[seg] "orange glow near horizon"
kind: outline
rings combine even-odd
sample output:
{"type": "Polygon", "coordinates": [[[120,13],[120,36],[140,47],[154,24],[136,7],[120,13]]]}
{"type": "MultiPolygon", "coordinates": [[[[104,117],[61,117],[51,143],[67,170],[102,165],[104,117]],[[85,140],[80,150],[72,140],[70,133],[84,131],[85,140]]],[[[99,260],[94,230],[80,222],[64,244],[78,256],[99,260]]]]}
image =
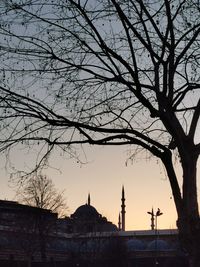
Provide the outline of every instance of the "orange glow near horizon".
{"type": "MultiPolygon", "coordinates": [[[[177,217],[173,199],[168,179],[166,176],[163,166],[154,158],[150,160],[138,159],[126,166],[125,162],[127,158],[127,151],[125,147],[96,147],[87,151],[88,163],[81,165],[73,159],[65,159],[61,157],[52,158],[52,166],[56,167],[59,171],[50,167],[44,174],[51,178],[59,190],[65,189],[65,194],[69,208],[68,213],[70,215],[80,206],[87,202],[88,192],[91,196],[91,205],[95,207],[99,213],[106,217],[110,221],[117,225],[119,213],[121,210],[121,195],[122,185],[124,185],[126,202],[126,230],[134,230],[151,229],[151,223],[150,216],[147,212],[154,208],[155,212],[159,207],[163,215],[158,218],[158,229],[169,229],[176,228],[176,221],[177,217]]],[[[14,190],[8,187],[8,178],[5,178],[5,174],[2,169],[1,175],[2,181],[2,191],[0,197],[2,199],[14,199],[14,190]]]]}

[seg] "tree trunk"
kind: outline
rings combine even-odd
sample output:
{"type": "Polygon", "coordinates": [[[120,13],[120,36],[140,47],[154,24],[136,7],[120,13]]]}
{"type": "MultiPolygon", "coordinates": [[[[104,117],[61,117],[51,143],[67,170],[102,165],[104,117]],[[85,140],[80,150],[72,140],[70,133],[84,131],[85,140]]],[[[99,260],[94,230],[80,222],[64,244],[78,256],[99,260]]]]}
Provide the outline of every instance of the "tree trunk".
{"type": "Polygon", "coordinates": [[[200,265],[200,233],[199,229],[194,229],[198,227],[199,227],[199,223],[196,223],[188,225],[189,224],[182,222],[184,223],[180,223],[179,230],[180,242],[182,246],[186,256],[188,258],[189,264],[190,267],[199,267],[200,265]]]}
{"type": "Polygon", "coordinates": [[[194,146],[189,146],[191,147],[185,145],[180,154],[182,154],[181,161],[183,172],[183,184],[182,195],[181,193],[176,174],[173,167],[172,158],[170,153],[163,154],[162,160],[165,166],[169,179],[173,194],[177,212],[178,216],[177,226],[179,231],[180,245],[186,256],[189,262],[189,267],[200,267],[200,222],[198,206],[197,189],[196,177],[197,173],[196,171],[197,161],[198,157],[194,150],[194,146]]]}
{"type": "Polygon", "coordinates": [[[178,220],[177,225],[179,230],[180,240],[182,246],[185,251],[188,258],[190,267],[200,267],[200,223],[198,205],[197,191],[196,174],[197,176],[196,168],[197,162],[197,158],[194,154],[196,153],[192,153],[186,156],[182,162],[183,170],[183,186],[182,211],[178,215],[178,220]]]}

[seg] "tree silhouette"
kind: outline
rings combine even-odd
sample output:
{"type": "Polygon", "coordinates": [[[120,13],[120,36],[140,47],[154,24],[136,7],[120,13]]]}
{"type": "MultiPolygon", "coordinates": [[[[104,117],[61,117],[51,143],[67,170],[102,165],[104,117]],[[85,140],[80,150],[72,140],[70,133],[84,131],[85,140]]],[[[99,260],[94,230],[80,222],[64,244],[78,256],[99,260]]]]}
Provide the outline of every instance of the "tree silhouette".
{"type": "Polygon", "coordinates": [[[31,206],[36,207],[43,209],[47,209],[53,211],[51,212],[57,213],[61,217],[66,216],[67,207],[66,202],[64,196],[64,191],[59,192],[56,188],[51,179],[46,177],[45,175],[41,175],[34,176],[30,178],[23,182],[17,190],[17,200],[21,203],[31,206]]]}
{"type": "Polygon", "coordinates": [[[29,149],[37,148],[39,152],[35,170],[47,163],[48,157],[55,146],[66,152],[73,154],[78,145],[88,144],[95,145],[132,145],[134,158],[139,148],[146,150],[161,160],[166,169],[173,194],[178,216],[178,226],[182,244],[187,251],[191,266],[199,266],[200,262],[200,227],[197,194],[197,164],[200,148],[198,132],[200,108],[199,91],[199,54],[200,12],[199,1],[173,0],[154,1],[150,0],[88,0],[84,1],[72,0],[65,1],[35,0],[26,1],[2,0],[0,6],[1,83],[0,87],[1,129],[0,151],[8,152],[20,144],[29,149]],[[183,172],[182,183],[178,181],[174,167],[173,154],[178,158],[183,172]]]}

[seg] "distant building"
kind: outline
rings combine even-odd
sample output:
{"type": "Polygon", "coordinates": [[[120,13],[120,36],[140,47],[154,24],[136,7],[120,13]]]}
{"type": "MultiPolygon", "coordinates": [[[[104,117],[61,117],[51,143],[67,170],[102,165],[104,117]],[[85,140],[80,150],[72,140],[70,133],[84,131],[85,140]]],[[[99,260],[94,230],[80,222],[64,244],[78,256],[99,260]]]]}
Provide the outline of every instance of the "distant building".
{"type": "Polygon", "coordinates": [[[39,262],[44,261],[47,256],[47,249],[49,242],[52,238],[52,234],[56,232],[57,214],[53,213],[49,210],[23,205],[13,201],[0,200],[0,267],[7,266],[13,266],[11,265],[7,265],[7,261],[16,262],[28,262],[33,260],[39,262]]]}
{"type": "Polygon", "coordinates": [[[114,223],[108,221],[106,217],[104,217],[99,213],[97,211],[90,203],[90,193],[88,196],[88,200],[86,204],[81,206],[77,208],[75,212],[69,217],[64,218],[59,220],[60,225],[65,233],[79,233],[98,232],[107,232],[118,231],[118,230],[117,226],[113,224],[114,223]]]}
{"type": "Polygon", "coordinates": [[[118,227],[109,221],[99,213],[91,204],[90,195],[88,195],[87,203],[77,208],[75,212],[68,217],[62,219],[58,219],[57,214],[53,213],[49,210],[32,207],[11,201],[0,200],[0,266],[3,267],[56,267],[76,266],[83,267],[113,267],[156,267],[175,267],[179,266],[184,267],[188,267],[187,260],[179,245],[178,234],[178,230],[165,230],[125,231],[125,191],[122,187],[121,210],[119,218],[118,227]]]}
{"type": "Polygon", "coordinates": [[[121,231],[125,231],[125,212],[126,214],[125,207],[125,194],[124,185],[122,188],[121,207],[121,211],[119,215],[119,218],[118,227],[111,222],[108,221],[106,217],[102,216],[91,204],[90,194],[88,195],[88,199],[86,204],[82,205],[76,209],[76,211],[69,217],[64,218],[59,220],[59,227],[61,227],[63,232],[70,233],[78,233],[99,232],[106,232],[121,231]]]}

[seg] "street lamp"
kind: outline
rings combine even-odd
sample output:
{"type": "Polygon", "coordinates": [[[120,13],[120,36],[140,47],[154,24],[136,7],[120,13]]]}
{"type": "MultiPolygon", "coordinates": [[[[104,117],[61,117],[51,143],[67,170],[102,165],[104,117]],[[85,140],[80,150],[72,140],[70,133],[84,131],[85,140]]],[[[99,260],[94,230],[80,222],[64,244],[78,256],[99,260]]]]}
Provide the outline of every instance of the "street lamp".
{"type": "Polygon", "coordinates": [[[158,231],[157,226],[157,217],[162,215],[163,214],[160,210],[159,207],[155,215],[155,227],[156,233],[157,235],[157,229],[158,231]]]}
{"type": "Polygon", "coordinates": [[[156,213],[154,215],[154,212],[153,207],[151,212],[146,212],[151,215],[151,230],[154,230],[154,228],[156,233],[157,231],[157,217],[161,216],[163,214],[160,210],[159,207],[156,213]]]}
{"type": "Polygon", "coordinates": [[[151,230],[154,230],[155,228],[155,216],[153,208],[152,207],[152,211],[150,212],[146,212],[151,215],[151,230]]]}
{"type": "Polygon", "coordinates": [[[157,248],[158,232],[158,226],[157,222],[158,220],[157,218],[163,214],[160,210],[159,207],[156,213],[154,215],[154,212],[153,207],[151,212],[146,212],[151,215],[151,229],[154,230],[155,230],[155,238],[156,236],[155,245],[155,265],[157,266],[159,264],[157,260],[157,248]]]}

